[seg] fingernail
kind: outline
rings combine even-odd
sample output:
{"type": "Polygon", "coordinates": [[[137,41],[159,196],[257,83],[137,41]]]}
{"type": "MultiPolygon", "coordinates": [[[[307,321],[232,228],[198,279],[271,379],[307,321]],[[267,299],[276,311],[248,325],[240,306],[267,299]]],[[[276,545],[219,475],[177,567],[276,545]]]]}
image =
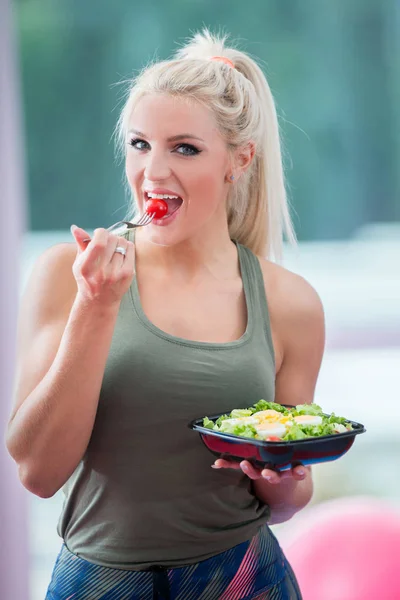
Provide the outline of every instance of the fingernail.
{"type": "Polygon", "coordinates": [[[77,227],[76,225],[72,224],[70,228],[70,230],[73,234],[73,232],[77,227]]]}
{"type": "Polygon", "coordinates": [[[219,466],[214,464],[210,466],[213,468],[216,469],[222,468],[219,466]]]}
{"type": "Polygon", "coordinates": [[[305,474],[305,470],[303,469],[298,469],[297,472],[300,476],[304,476],[305,474]]]}

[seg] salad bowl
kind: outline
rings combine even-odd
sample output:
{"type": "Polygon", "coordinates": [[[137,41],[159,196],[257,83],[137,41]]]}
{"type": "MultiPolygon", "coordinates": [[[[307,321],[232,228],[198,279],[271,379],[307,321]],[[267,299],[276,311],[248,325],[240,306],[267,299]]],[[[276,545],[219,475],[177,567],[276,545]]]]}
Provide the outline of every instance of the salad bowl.
{"type": "Polygon", "coordinates": [[[350,450],[357,436],[366,431],[363,424],[337,416],[333,413],[324,413],[320,407],[314,404],[300,405],[295,407],[262,400],[248,409],[234,409],[230,415],[218,414],[193,420],[187,426],[198,433],[203,443],[215,457],[238,462],[246,459],[256,467],[269,468],[280,471],[288,470],[297,464],[312,465],[337,460],[350,450]],[[285,436],[279,437],[272,435],[260,440],[252,426],[248,427],[248,422],[263,410],[265,414],[275,412],[276,407],[282,415],[282,421],[287,419],[294,425],[292,433],[287,426],[285,436]],[[310,422],[319,420],[320,425],[297,424],[293,421],[296,416],[300,422],[303,415],[310,415],[310,422]]]}

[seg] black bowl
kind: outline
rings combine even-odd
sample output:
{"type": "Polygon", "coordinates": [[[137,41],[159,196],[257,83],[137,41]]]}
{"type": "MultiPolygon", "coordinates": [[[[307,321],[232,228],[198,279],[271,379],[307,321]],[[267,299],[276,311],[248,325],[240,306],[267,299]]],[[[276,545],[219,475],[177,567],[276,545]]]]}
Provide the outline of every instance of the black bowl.
{"type": "MultiPolygon", "coordinates": [[[[237,436],[208,429],[203,426],[203,417],[191,421],[188,425],[191,429],[198,432],[204,444],[216,457],[239,462],[246,459],[255,466],[269,468],[282,471],[289,469],[297,464],[312,465],[336,460],[342,456],[350,449],[354,442],[355,436],[366,431],[365,427],[360,423],[349,420],[354,430],[348,432],[285,442],[270,442],[237,436]]],[[[208,417],[214,422],[224,413],[208,417]]],[[[294,408],[288,405],[283,405],[289,408],[294,408]]]]}

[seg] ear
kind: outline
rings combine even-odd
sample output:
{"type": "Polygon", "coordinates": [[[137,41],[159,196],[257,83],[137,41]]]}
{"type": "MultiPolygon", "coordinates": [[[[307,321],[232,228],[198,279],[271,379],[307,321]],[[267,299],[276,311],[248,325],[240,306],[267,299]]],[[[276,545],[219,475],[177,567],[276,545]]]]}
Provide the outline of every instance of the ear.
{"type": "Polygon", "coordinates": [[[244,145],[237,148],[234,153],[233,168],[233,173],[236,180],[248,169],[254,157],[256,148],[254,142],[250,141],[250,142],[244,145]]]}

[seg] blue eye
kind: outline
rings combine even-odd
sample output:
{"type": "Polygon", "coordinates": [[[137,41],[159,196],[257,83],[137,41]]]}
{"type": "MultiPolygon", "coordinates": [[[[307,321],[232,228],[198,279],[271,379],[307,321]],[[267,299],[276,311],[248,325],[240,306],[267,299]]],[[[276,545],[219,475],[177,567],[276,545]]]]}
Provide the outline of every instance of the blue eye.
{"type": "MultiPolygon", "coordinates": [[[[184,156],[194,156],[202,152],[197,148],[191,144],[182,143],[177,146],[174,151],[184,156]]],[[[128,145],[140,151],[150,149],[149,143],[144,140],[136,138],[138,139],[131,139],[128,143],[128,145]]]]}
{"type": "Polygon", "coordinates": [[[185,156],[194,156],[200,153],[200,150],[198,149],[194,146],[190,144],[181,144],[177,147],[176,151],[181,154],[185,156]],[[182,151],[179,150],[183,149],[182,150],[182,151]]]}
{"type": "Polygon", "coordinates": [[[149,147],[149,145],[146,141],[139,139],[131,139],[128,143],[128,145],[136,149],[141,150],[146,149],[143,147],[145,146],[149,147]],[[141,146],[142,143],[144,146],[141,146]]]}

